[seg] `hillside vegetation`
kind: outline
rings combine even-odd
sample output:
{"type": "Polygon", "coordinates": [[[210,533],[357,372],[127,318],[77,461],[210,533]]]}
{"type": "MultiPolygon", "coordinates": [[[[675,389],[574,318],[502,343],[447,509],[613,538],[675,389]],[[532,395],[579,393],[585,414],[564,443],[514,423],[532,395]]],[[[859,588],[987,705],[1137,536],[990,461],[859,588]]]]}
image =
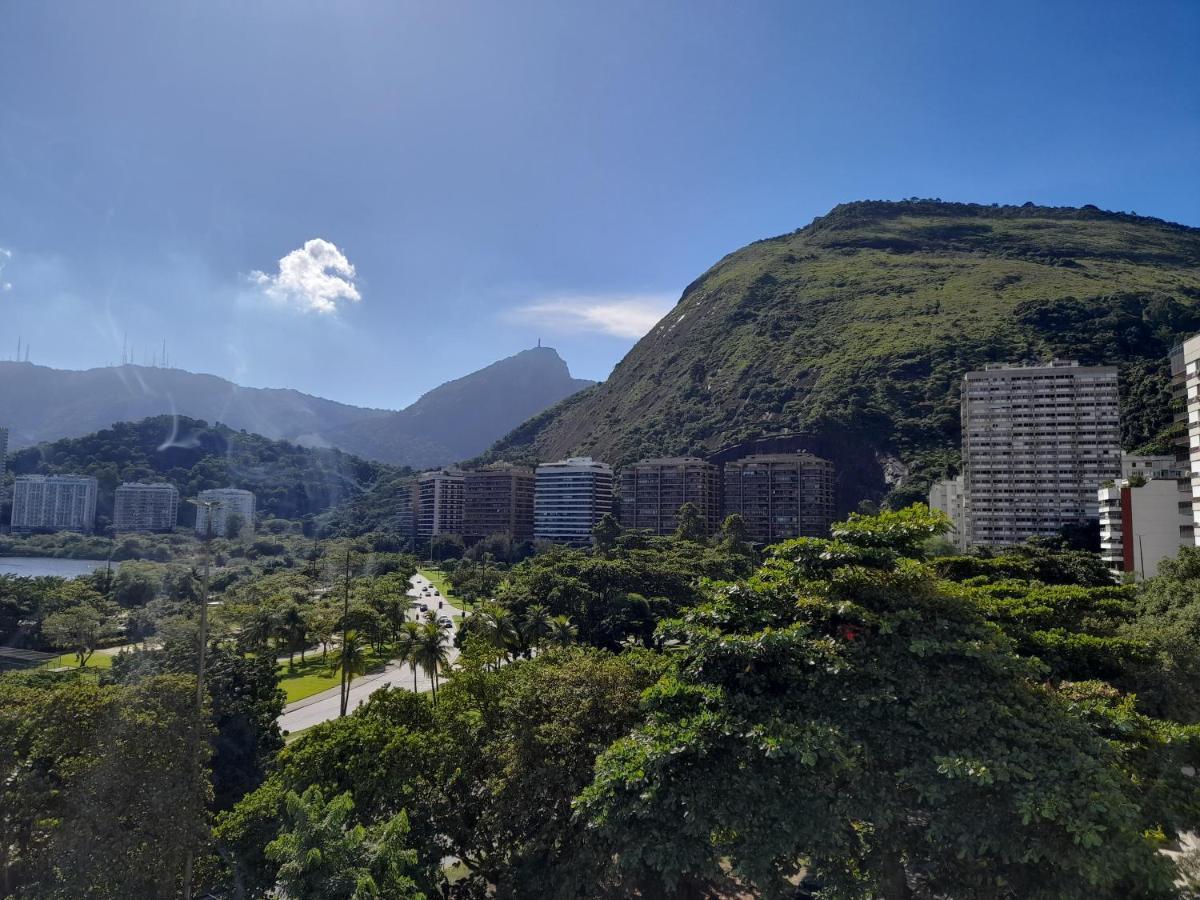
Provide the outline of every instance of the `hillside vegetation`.
{"type": "MultiPolygon", "coordinates": [[[[95,476],[99,481],[98,518],[111,518],[114,488],[125,481],[165,481],[176,485],[182,497],[190,497],[205,489],[232,486],[254,491],[259,515],[293,519],[310,518],[350,499],[397,470],[382,464],[366,461],[337,450],[312,449],[184,417],[160,416],[129,423],[121,423],[82,438],[65,439],[16,452],[10,459],[10,467],[15,474],[54,474],[75,473],[95,476]]],[[[194,521],[193,508],[184,503],[180,508],[181,525],[194,521]]]]}
{"type": "Polygon", "coordinates": [[[548,459],[583,451],[618,465],[650,455],[716,451],[724,446],[766,436],[797,433],[840,465],[839,503],[843,510],[890,493],[895,503],[920,497],[931,479],[956,470],[960,437],[959,394],[962,373],[990,362],[1044,361],[1057,356],[1120,367],[1125,447],[1162,449],[1169,442],[1168,353],[1174,342],[1200,328],[1200,230],[1135,215],[1074,208],[1008,207],[914,200],[844,204],[793,233],[751,244],[721,260],[685,290],[678,304],[621,361],[609,379],[530,420],[496,445],[489,457],[548,459]]]}

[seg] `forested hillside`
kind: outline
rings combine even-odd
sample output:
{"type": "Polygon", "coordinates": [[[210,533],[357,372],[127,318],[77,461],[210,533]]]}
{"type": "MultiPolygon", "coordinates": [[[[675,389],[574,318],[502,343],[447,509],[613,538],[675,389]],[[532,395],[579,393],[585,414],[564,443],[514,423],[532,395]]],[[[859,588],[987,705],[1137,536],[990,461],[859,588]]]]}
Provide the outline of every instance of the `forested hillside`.
{"type": "MultiPolygon", "coordinates": [[[[162,416],[120,424],[81,438],[65,439],[19,451],[10,458],[10,468],[17,474],[81,473],[99,478],[98,517],[111,517],[114,487],[125,481],[166,481],[174,484],[185,498],[207,488],[234,486],[255,492],[259,515],[296,519],[310,517],[326,511],[375,484],[383,476],[396,474],[390,466],[366,461],[337,450],[313,449],[183,417],[162,416]]],[[[184,503],[180,510],[181,524],[192,521],[195,513],[184,503]]]]}
{"type": "Polygon", "coordinates": [[[959,391],[962,373],[990,362],[1029,362],[1061,357],[1120,366],[1125,447],[1163,449],[1169,442],[1168,353],[1175,341],[1200,329],[1200,230],[1135,215],[1084,208],[1009,207],[915,200],[847,203],[791,234],[757,242],[727,256],[685,290],[678,304],[621,361],[607,381],[528,421],[496,445],[490,456],[546,459],[584,451],[618,465],[646,456],[717,450],[732,443],[797,432],[840,465],[839,503],[844,511],[866,497],[904,502],[922,496],[930,480],[956,469],[960,436],[959,391]]]}

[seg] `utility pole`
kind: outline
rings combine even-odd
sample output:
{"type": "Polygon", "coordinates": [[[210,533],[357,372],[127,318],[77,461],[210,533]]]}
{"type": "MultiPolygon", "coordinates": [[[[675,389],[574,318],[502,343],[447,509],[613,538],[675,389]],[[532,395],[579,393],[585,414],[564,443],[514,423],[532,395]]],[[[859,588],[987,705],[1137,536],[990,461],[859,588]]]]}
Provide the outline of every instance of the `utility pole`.
{"type": "MultiPolygon", "coordinates": [[[[202,541],[202,551],[203,561],[198,640],[198,646],[195,744],[193,748],[193,767],[194,787],[198,792],[201,779],[199,738],[203,720],[205,664],[208,623],[207,611],[209,598],[211,543],[213,535],[213,509],[221,502],[216,500],[203,501],[189,500],[194,506],[205,509],[205,531],[202,541]]],[[[192,889],[193,850],[190,846],[186,853],[183,880],[183,900],[191,900],[192,889]]]]}
{"type": "Polygon", "coordinates": [[[342,656],[340,706],[340,717],[344,717],[347,713],[349,698],[349,691],[350,681],[348,669],[349,659],[349,649],[346,636],[347,632],[349,601],[349,589],[351,550],[347,547],[345,558],[343,602],[342,633],[342,656]]]}

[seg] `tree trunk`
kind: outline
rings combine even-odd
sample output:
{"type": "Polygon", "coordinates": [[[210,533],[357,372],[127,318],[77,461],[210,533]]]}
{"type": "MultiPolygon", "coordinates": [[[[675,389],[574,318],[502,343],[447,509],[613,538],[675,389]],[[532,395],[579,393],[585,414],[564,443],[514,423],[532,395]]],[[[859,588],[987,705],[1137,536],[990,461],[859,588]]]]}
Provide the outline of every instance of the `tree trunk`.
{"type": "Polygon", "coordinates": [[[911,900],[913,895],[908,885],[907,878],[903,862],[898,852],[882,851],[880,858],[880,888],[882,900],[911,900]]]}

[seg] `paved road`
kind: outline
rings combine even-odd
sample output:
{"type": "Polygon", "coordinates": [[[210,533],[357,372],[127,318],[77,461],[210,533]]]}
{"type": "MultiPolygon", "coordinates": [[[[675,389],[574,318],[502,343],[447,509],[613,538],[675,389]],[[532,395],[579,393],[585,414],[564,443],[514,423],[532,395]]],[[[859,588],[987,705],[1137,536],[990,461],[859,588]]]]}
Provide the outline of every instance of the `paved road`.
{"type": "MultiPolygon", "coordinates": [[[[340,691],[336,687],[288,705],[279,720],[280,728],[286,733],[298,732],[330,719],[337,718],[340,712],[340,691]]],[[[391,662],[381,672],[356,678],[351,685],[349,705],[351,709],[357,708],[375,691],[385,687],[394,686],[413,690],[413,672],[412,667],[391,662]]],[[[424,576],[417,574],[411,579],[413,586],[407,593],[413,597],[419,596],[424,588],[433,586],[424,576]]],[[[444,608],[438,611],[452,617],[462,615],[461,611],[439,596],[432,598],[431,607],[435,608],[438,598],[443,600],[444,608]]],[[[432,688],[431,680],[418,670],[416,683],[418,691],[428,691],[432,688]]],[[[457,650],[451,647],[450,655],[452,662],[457,656],[457,650]]],[[[447,630],[453,640],[454,630],[447,630]]]]}

